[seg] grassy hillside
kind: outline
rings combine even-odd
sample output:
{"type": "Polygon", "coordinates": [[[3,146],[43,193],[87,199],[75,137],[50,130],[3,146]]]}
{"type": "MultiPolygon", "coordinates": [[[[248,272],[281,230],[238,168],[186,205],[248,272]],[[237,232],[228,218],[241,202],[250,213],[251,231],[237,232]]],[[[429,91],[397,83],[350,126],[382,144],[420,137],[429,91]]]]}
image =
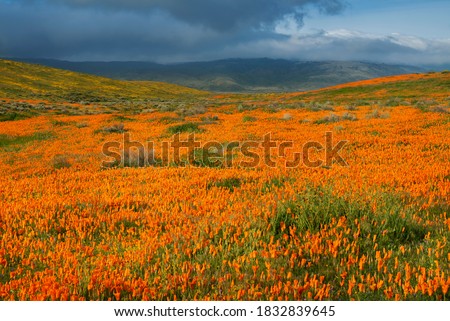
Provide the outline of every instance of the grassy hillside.
{"type": "Polygon", "coordinates": [[[147,80],[167,82],[202,90],[222,92],[293,92],[318,89],[348,82],[387,76],[420,72],[424,71],[419,67],[351,61],[347,62],[333,61],[297,61],[261,58],[263,59],[231,59],[203,62],[197,62],[170,64],[160,64],[149,62],[76,62],[42,59],[31,59],[25,61],[73,71],[97,75],[115,79],[128,80],[147,80]]]}
{"type": "MultiPolygon", "coordinates": [[[[448,108],[450,93],[450,72],[399,75],[354,82],[308,92],[252,94],[223,94],[214,96],[208,93],[172,84],[140,81],[121,81],[31,64],[0,60],[0,121],[17,120],[45,113],[72,115],[114,113],[138,114],[153,111],[173,111],[183,116],[204,113],[208,107],[223,106],[231,111],[236,109],[242,111],[260,108],[275,110],[286,108],[303,109],[328,109],[332,106],[349,105],[359,106],[364,105],[391,106],[412,105],[424,110],[448,108]]],[[[232,86],[231,80],[224,80],[228,85],[232,86]]]]}
{"type": "Polygon", "coordinates": [[[429,98],[444,99],[450,97],[450,72],[440,72],[438,73],[414,74],[386,77],[344,84],[315,91],[304,93],[295,94],[296,98],[305,99],[332,100],[336,102],[349,102],[362,99],[367,100],[377,100],[389,98],[412,99],[429,98]]]}
{"type": "Polygon", "coordinates": [[[5,60],[0,60],[0,98],[23,99],[44,99],[50,101],[78,102],[83,101],[95,102],[108,101],[133,100],[187,98],[207,95],[203,92],[171,84],[144,81],[138,82],[119,81],[91,75],[83,74],[36,65],[5,60]]]}

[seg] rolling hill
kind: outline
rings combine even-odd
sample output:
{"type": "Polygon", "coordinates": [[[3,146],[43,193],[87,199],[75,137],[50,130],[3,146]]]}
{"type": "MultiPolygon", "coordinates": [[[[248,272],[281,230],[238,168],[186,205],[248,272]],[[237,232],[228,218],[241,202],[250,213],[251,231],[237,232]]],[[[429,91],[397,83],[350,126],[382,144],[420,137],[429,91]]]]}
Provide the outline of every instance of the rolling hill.
{"type": "Polygon", "coordinates": [[[374,101],[381,100],[410,99],[408,100],[421,99],[426,99],[448,100],[450,97],[450,72],[445,71],[443,72],[432,72],[420,74],[411,74],[385,77],[343,84],[322,89],[303,93],[295,93],[290,95],[298,98],[312,100],[331,100],[335,102],[350,102],[358,100],[374,101]]]}
{"type": "Polygon", "coordinates": [[[167,82],[202,90],[224,92],[290,92],[312,90],[349,82],[387,76],[420,72],[425,71],[419,67],[363,62],[351,62],[329,61],[318,62],[308,61],[296,61],[263,58],[259,59],[230,59],[206,62],[197,62],[170,64],[165,65],[149,62],[75,62],[41,59],[29,59],[23,61],[69,70],[124,80],[146,80],[167,82]]]}
{"type": "Polygon", "coordinates": [[[0,112],[3,121],[19,119],[49,112],[59,114],[95,114],[119,112],[136,114],[158,110],[163,111],[175,111],[181,115],[204,113],[207,107],[240,105],[253,106],[276,106],[276,108],[302,108],[298,103],[331,102],[335,104],[381,104],[393,106],[420,101],[425,101],[426,108],[439,104],[445,106],[450,94],[450,72],[398,75],[354,82],[303,92],[281,93],[234,93],[215,95],[210,93],[172,84],[157,82],[116,80],[38,65],[4,60],[0,60],[0,112]]]}
{"type": "Polygon", "coordinates": [[[38,65],[0,59],[0,97],[16,99],[44,99],[50,101],[76,102],[85,101],[91,102],[133,100],[160,99],[187,98],[202,96],[208,94],[201,91],[167,83],[144,81],[123,81],[111,79],[38,65]]]}

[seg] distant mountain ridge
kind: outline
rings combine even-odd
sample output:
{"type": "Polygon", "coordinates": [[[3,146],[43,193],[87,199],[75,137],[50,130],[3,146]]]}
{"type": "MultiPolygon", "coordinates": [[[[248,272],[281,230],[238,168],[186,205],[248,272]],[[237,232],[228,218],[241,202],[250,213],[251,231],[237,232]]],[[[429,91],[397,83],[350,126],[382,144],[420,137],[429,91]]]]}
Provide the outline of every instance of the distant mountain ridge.
{"type": "Polygon", "coordinates": [[[413,66],[350,61],[346,62],[338,61],[295,61],[279,59],[258,58],[254,59],[229,59],[205,62],[194,62],[170,64],[161,64],[150,62],[74,62],[44,59],[14,59],[14,60],[37,64],[116,79],[125,80],[144,80],[166,82],[202,90],[225,92],[291,92],[312,90],[344,83],[387,76],[422,72],[426,70],[413,66]]]}

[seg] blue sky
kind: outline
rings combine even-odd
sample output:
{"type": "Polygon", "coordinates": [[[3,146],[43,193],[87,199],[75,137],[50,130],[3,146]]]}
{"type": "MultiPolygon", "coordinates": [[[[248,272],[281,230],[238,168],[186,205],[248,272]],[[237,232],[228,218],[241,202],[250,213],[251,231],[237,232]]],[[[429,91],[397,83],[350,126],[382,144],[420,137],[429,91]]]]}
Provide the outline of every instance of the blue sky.
{"type": "Polygon", "coordinates": [[[0,57],[50,58],[72,60],[132,60],[170,62],[208,60],[240,57],[244,58],[261,57],[281,58],[301,60],[359,60],[380,62],[423,65],[436,64],[450,64],[450,1],[386,0],[371,1],[341,0],[127,0],[0,0],[0,57]]]}
{"type": "Polygon", "coordinates": [[[305,26],[311,28],[326,29],[330,30],[342,28],[377,34],[382,34],[399,33],[429,38],[450,38],[450,1],[446,0],[415,1],[411,0],[395,0],[361,1],[347,1],[349,5],[340,15],[330,16],[325,16],[315,13],[311,13],[311,17],[306,17],[305,22],[305,26]]]}

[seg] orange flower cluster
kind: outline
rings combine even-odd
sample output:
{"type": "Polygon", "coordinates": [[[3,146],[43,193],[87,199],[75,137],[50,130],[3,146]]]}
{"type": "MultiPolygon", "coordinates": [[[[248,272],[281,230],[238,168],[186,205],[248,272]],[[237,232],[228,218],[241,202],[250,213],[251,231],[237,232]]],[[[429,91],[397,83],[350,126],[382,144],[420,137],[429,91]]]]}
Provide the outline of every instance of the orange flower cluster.
{"type": "MultiPolygon", "coordinates": [[[[102,145],[109,141],[121,141],[123,134],[103,132],[102,128],[118,122],[118,115],[72,116],[46,116],[0,124],[0,137],[10,140],[0,148],[0,300],[11,300],[355,300],[447,299],[450,282],[450,220],[448,211],[450,200],[450,122],[447,114],[425,113],[408,106],[385,109],[390,117],[366,117],[374,112],[367,106],[352,112],[357,120],[346,120],[344,116],[335,122],[315,122],[328,115],[330,111],[285,110],[269,113],[261,109],[237,112],[237,105],[231,105],[182,120],[176,114],[160,113],[122,117],[121,121],[133,140],[159,142],[170,139],[167,129],[175,123],[194,122],[202,129],[196,136],[200,142],[215,141],[222,143],[260,139],[269,131],[275,141],[294,141],[294,148],[283,157],[287,159],[307,141],[324,142],[325,132],[333,132],[333,141],[348,140],[341,154],[350,166],[333,166],[284,168],[282,159],[277,159],[277,167],[258,166],[254,168],[221,168],[182,166],[101,169],[102,145]],[[357,205],[375,216],[359,215],[348,206],[315,228],[307,222],[300,226],[305,206],[315,201],[306,194],[304,203],[297,201],[310,187],[331,189],[330,203],[321,203],[325,216],[336,201],[357,205]],[[394,195],[403,201],[395,221],[390,221],[396,209],[383,203],[379,193],[394,195]],[[20,136],[35,137],[23,144],[13,140],[20,136]],[[35,133],[51,133],[41,140],[35,133]],[[65,161],[54,164],[56,154],[65,161]],[[215,121],[201,121],[208,115],[215,121]]],[[[347,111],[338,107],[333,113],[341,117],[347,111]]],[[[318,151],[316,157],[324,156],[318,151]]]]}

